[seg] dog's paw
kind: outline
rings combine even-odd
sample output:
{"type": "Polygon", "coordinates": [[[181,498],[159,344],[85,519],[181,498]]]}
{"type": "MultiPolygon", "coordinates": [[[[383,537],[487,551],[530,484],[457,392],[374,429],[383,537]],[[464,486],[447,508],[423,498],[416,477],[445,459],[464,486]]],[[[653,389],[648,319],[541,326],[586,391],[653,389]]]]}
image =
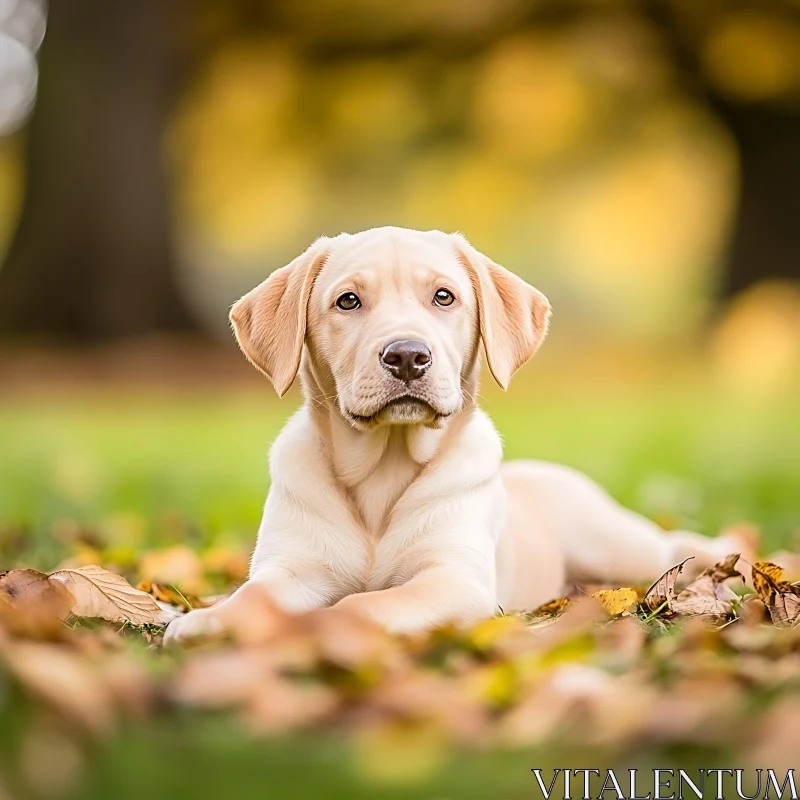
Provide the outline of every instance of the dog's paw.
{"type": "Polygon", "coordinates": [[[173,620],[168,626],[164,634],[163,644],[167,645],[186,642],[193,639],[218,636],[225,632],[225,627],[221,616],[215,608],[193,610],[173,620]]]}

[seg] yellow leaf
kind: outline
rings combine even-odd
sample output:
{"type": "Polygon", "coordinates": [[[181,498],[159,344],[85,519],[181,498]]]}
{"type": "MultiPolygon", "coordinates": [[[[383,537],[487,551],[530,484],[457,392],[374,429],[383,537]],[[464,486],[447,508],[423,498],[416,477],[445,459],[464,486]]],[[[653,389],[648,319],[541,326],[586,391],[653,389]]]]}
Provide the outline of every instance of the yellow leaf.
{"type": "Polygon", "coordinates": [[[761,598],[765,603],[769,602],[777,585],[783,581],[784,570],[780,566],[770,562],[757,562],[753,566],[752,573],[753,586],[761,598]]]}
{"type": "Polygon", "coordinates": [[[520,627],[519,619],[512,616],[498,616],[481,621],[473,627],[469,634],[469,641],[478,649],[484,651],[489,650],[496,645],[498,641],[511,632],[520,627]]]}
{"type": "Polygon", "coordinates": [[[507,662],[498,662],[476,670],[469,676],[468,685],[479,699],[497,707],[504,707],[510,705],[513,701],[519,688],[519,683],[515,667],[507,662]]]}
{"type": "Polygon", "coordinates": [[[208,607],[209,604],[194,595],[182,593],[179,589],[169,586],[148,581],[143,581],[135,588],[150,595],[158,602],[179,608],[185,611],[189,611],[198,608],[208,607]]]}
{"type": "Polygon", "coordinates": [[[601,590],[591,595],[611,616],[618,616],[622,614],[638,601],[638,595],[636,591],[630,588],[621,588],[610,590],[601,590]]]}
{"type": "Polygon", "coordinates": [[[565,597],[553,600],[540,606],[536,609],[530,612],[530,616],[550,616],[554,617],[560,615],[566,608],[570,602],[569,598],[565,597]]]}
{"type": "Polygon", "coordinates": [[[773,622],[778,625],[793,625],[800,617],[800,585],[790,583],[783,579],[784,571],[782,567],[770,562],[758,562],[753,565],[752,572],[753,584],[761,599],[768,608],[773,622]]]}

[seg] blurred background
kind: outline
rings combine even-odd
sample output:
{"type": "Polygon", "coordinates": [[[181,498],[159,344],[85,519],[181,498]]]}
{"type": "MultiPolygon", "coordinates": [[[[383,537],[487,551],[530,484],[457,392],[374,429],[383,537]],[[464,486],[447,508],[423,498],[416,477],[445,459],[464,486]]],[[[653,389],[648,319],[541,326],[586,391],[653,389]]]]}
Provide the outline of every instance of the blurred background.
{"type": "MultiPolygon", "coordinates": [[[[320,236],[387,224],[462,231],[474,245],[542,289],[555,308],[549,341],[503,395],[486,377],[481,398],[504,438],[507,456],[553,459],[583,469],[623,502],[663,524],[714,534],[733,526],[760,541],[763,554],[800,545],[800,1],[777,0],[59,0],[0,0],[0,570],[101,564],[139,585],[176,587],[189,596],[226,591],[244,579],[268,484],[267,447],[300,401],[296,387],[282,402],[236,349],[226,315],[232,302],[320,236]]],[[[414,781],[439,770],[443,748],[413,726],[345,749],[346,729],[319,740],[254,742],[229,713],[201,717],[169,704],[164,679],[186,655],[152,652],[140,637],[124,649],[153,678],[144,694],[125,659],[112,661],[105,679],[90,671],[101,645],[76,631],[84,661],[61,649],[15,650],[40,691],[59,702],[56,717],[44,715],[0,673],[0,797],[266,797],[375,797],[369,771],[384,770],[392,782],[414,781]],[[88,739],[67,724],[70,714],[93,720],[110,680],[132,709],[153,701],[138,723],[88,739]],[[73,788],[82,769],[92,781],[83,795],[73,788]],[[16,794],[15,774],[36,792],[16,794]]],[[[669,685],[662,694],[639,694],[626,636],[595,652],[579,628],[551,660],[567,677],[532,700],[530,720],[548,720],[548,701],[568,690],[579,696],[573,718],[585,734],[599,718],[623,736],[622,761],[639,767],[653,740],[618,718],[643,717],[665,727],[653,765],[739,765],[722,748],[739,734],[747,754],[760,741],[771,767],[781,746],[793,766],[799,713],[765,721],[772,739],[753,728],[753,712],[785,682],[797,688],[798,667],[784,638],[758,662],[745,636],[739,655],[720,673],[722,644],[690,627],[687,636],[654,636],[654,674],[669,685]],[[668,688],[688,662],[703,679],[668,688]],[[734,671],[754,695],[730,694],[734,671]]],[[[526,749],[512,761],[470,753],[439,783],[409,793],[380,784],[381,797],[531,797],[531,766],[593,763],[588,750],[547,760],[526,749]]],[[[494,714],[514,701],[516,666],[486,661],[477,648],[477,671],[494,714]]],[[[460,725],[458,707],[450,710],[452,676],[416,701],[460,725]]],[[[261,711],[288,715],[293,698],[282,689],[261,711]]],[[[347,694],[375,679],[358,665],[356,682],[340,677],[347,694]]],[[[800,578],[800,557],[774,556],[793,580],[800,578]]],[[[252,675],[224,667],[226,681],[247,687],[252,675]]],[[[120,637],[107,637],[108,652],[120,653],[120,637]]]]}
{"type": "MultiPolygon", "coordinates": [[[[382,3],[371,0],[139,0],[133,2],[1,0],[0,13],[0,520],[41,537],[40,563],[53,563],[53,526],[74,518],[135,544],[135,529],[184,541],[188,528],[163,522],[179,518],[205,542],[224,535],[248,548],[266,489],[266,446],[299,400],[275,401],[267,385],[235,350],[226,319],[230,303],[321,235],[387,224],[461,231],[479,248],[545,291],[556,310],[548,344],[503,397],[486,381],[485,402],[505,437],[508,453],[567,461],[589,472],[621,499],[664,523],[714,532],[745,519],[759,525],[773,544],[791,545],[800,509],[800,429],[796,407],[800,354],[800,10],[797,0],[449,0],[382,3]]],[[[31,559],[31,537],[16,552],[31,559]]]]}

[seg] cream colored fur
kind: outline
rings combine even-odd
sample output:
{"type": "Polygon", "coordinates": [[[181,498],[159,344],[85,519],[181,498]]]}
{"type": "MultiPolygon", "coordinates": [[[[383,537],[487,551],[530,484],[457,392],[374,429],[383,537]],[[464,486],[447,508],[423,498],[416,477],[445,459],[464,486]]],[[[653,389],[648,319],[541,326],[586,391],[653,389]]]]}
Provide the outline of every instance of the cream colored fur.
{"type": "Polygon", "coordinates": [[[514,372],[534,354],[546,334],[550,308],[543,294],[475,250],[462,236],[387,227],[316,241],[306,253],[272,275],[235,305],[230,316],[244,354],[284,394],[299,370],[305,402],[272,445],[270,463],[272,479],[247,584],[214,608],[193,611],[170,624],[166,641],[222,632],[250,592],[267,592],[278,605],[294,613],[329,606],[347,608],[397,632],[417,632],[445,623],[468,624],[503,609],[530,609],[562,594],[567,584],[580,581],[626,584],[648,581],[691,554],[703,565],[729,552],[730,543],[686,533],[667,535],[651,522],[619,506],[588,478],[566,467],[531,461],[501,463],[502,443],[489,418],[475,406],[481,341],[493,376],[505,388],[514,372]],[[407,383],[392,376],[379,361],[384,347],[397,340],[424,341],[433,357],[423,378],[407,383]],[[362,305],[343,311],[335,302],[346,292],[356,293],[362,305]],[[438,289],[451,291],[456,300],[445,308],[433,302],[438,289]]]}

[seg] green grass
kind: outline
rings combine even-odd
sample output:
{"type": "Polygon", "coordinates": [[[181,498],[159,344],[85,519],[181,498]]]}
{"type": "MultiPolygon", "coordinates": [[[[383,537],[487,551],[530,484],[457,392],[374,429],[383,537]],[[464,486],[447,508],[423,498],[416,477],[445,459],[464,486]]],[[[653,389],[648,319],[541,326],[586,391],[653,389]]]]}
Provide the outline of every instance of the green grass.
{"type": "MultiPolygon", "coordinates": [[[[115,532],[115,540],[130,538],[132,546],[152,546],[176,539],[203,542],[221,537],[254,538],[268,484],[267,450],[297,401],[275,402],[266,392],[262,395],[155,397],[106,396],[97,400],[44,398],[0,401],[0,524],[25,528],[26,544],[12,553],[0,543],[0,558],[33,561],[34,566],[49,567],[60,554],[51,534],[55,523],[66,519],[115,532]]],[[[505,395],[491,394],[486,405],[504,439],[507,458],[532,457],[564,462],[584,470],[624,503],[665,523],[713,534],[725,526],[748,520],[763,528],[766,549],[787,545],[800,524],[800,428],[795,401],[789,398],[764,408],[736,402],[708,391],[687,390],[666,395],[656,388],[629,393],[535,393],[524,391],[505,395]]]]}

